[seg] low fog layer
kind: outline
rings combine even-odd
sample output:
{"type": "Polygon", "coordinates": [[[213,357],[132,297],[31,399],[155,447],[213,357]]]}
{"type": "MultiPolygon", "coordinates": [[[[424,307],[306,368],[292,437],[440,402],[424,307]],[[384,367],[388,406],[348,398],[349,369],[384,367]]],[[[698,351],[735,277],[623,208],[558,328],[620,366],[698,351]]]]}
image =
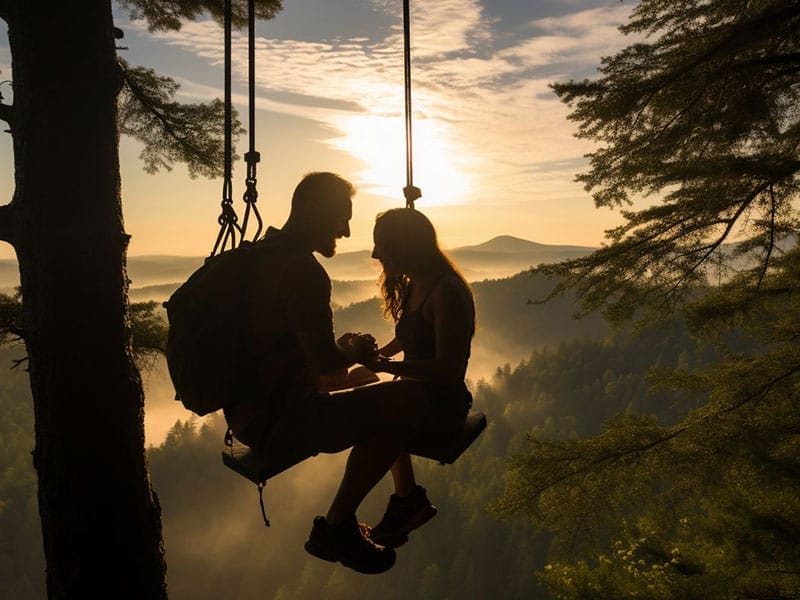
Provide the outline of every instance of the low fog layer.
{"type": "MultiPolygon", "coordinates": [[[[480,379],[488,380],[497,370],[507,364],[514,365],[529,357],[533,351],[583,337],[600,337],[606,334],[607,327],[597,314],[581,320],[573,319],[574,306],[570,298],[560,298],[543,305],[531,304],[527,300],[543,297],[551,285],[545,278],[522,273],[510,278],[477,282],[472,285],[476,301],[476,317],[477,325],[467,377],[473,387],[480,379]]],[[[186,420],[193,417],[174,399],[174,393],[163,360],[155,360],[152,368],[145,376],[146,398],[146,439],[148,444],[159,444],[176,419],[186,420]]],[[[383,344],[393,336],[393,324],[383,316],[381,304],[377,297],[334,309],[334,323],[337,334],[348,332],[370,332],[383,344]]],[[[358,293],[375,293],[374,283],[343,288],[358,293]]],[[[334,294],[339,288],[340,282],[334,282],[334,294]]],[[[339,298],[334,295],[335,305],[339,298]]]]}

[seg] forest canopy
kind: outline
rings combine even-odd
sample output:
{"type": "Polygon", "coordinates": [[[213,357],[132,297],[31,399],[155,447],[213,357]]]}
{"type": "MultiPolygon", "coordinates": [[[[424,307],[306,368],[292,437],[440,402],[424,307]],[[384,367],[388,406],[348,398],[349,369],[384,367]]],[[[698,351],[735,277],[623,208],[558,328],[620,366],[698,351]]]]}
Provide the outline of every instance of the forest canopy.
{"type": "Polygon", "coordinates": [[[797,204],[800,163],[800,3],[785,1],[641,1],[622,30],[642,40],[603,60],[598,79],[553,84],[553,89],[571,108],[579,136],[596,142],[598,149],[589,155],[589,169],[578,176],[599,206],[619,207],[626,223],[607,232],[607,245],[587,257],[537,269],[559,279],[555,294],[571,288],[578,292],[584,312],[599,309],[614,322],[683,320],[697,339],[720,354],[711,364],[686,364],[654,374],[653,384],[675,396],[702,392],[707,400],[675,424],[628,412],[609,421],[601,434],[586,439],[558,440],[536,434],[510,464],[508,482],[500,510],[524,515],[557,532],[552,561],[540,576],[558,597],[585,597],[601,591],[605,597],[796,597],[800,592],[800,451],[800,413],[797,402],[800,379],[800,260],[797,204]]]}

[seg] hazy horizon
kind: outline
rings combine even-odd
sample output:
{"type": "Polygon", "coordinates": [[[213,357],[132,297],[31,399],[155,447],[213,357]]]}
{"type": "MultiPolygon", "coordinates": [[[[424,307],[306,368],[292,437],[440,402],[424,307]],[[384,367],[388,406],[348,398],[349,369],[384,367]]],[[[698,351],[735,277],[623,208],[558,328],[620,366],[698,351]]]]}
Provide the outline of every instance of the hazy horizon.
{"type": "MultiPolygon", "coordinates": [[[[478,244],[444,249],[470,282],[511,276],[541,262],[554,262],[586,254],[592,251],[592,247],[540,243],[510,235],[499,235],[478,244]]],[[[155,254],[151,255],[129,255],[127,267],[131,285],[130,293],[133,301],[141,301],[149,293],[158,301],[165,300],[179,284],[201,265],[206,256],[194,256],[155,254]],[[159,286],[163,289],[147,290],[159,286]]],[[[317,257],[333,281],[342,282],[375,282],[380,274],[380,264],[371,258],[371,247],[352,251],[340,251],[332,258],[317,257]]],[[[11,293],[19,283],[17,259],[0,259],[0,292],[11,293]]],[[[355,299],[370,297],[357,294],[355,299]]]]}
{"type": "MultiPolygon", "coordinates": [[[[573,137],[577,126],[566,118],[570,111],[548,86],[554,82],[592,77],[600,60],[634,41],[617,31],[631,12],[632,4],[597,0],[526,2],[511,1],[451,0],[444,2],[417,2],[412,9],[412,37],[414,128],[414,182],[423,192],[416,206],[433,219],[445,247],[462,247],[503,233],[555,243],[592,246],[601,244],[604,231],[621,223],[618,213],[596,209],[588,192],[574,177],[587,168],[586,154],[594,149],[592,143],[573,137]]],[[[284,223],[293,189],[305,173],[316,170],[337,172],[357,185],[351,239],[340,243],[343,253],[369,246],[375,214],[404,205],[405,170],[403,64],[400,5],[379,0],[342,0],[334,6],[322,0],[287,2],[274,19],[256,24],[256,148],[263,158],[258,170],[259,205],[265,223],[284,223]]],[[[139,155],[143,146],[127,136],[120,140],[121,193],[126,232],[131,235],[130,256],[194,256],[208,253],[217,235],[222,179],[190,178],[183,164],[151,176],[143,171],[139,155]]],[[[122,55],[131,65],[152,68],[180,83],[177,101],[206,102],[223,96],[222,31],[210,18],[184,24],[180,31],[150,33],[143,21],[132,21],[126,11],[116,7],[113,22],[124,34],[122,55]]],[[[246,61],[241,30],[233,32],[233,101],[240,115],[247,115],[246,61]]],[[[0,138],[0,204],[12,198],[15,181],[11,136],[0,138]]],[[[239,161],[234,165],[233,194],[235,209],[241,211],[245,166],[239,161]]],[[[8,42],[0,36],[0,66],[5,80],[14,78],[8,42]]],[[[13,257],[13,248],[0,242],[0,259],[13,257]]],[[[243,156],[247,139],[243,135],[234,153],[243,156]]]]}

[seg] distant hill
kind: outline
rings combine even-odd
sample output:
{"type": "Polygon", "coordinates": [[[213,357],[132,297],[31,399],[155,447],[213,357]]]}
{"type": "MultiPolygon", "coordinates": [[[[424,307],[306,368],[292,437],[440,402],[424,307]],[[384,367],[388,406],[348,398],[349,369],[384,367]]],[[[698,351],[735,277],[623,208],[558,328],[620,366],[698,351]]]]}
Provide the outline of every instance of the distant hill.
{"type": "MultiPolygon", "coordinates": [[[[342,281],[333,279],[332,283],[332,302],[335,308],[344,306],[376,296],[379,292],[377,281],[342,281]]],[[[181,283],[174,282],[172,283],[131,288],[129,294],[130,302],[143,302],[150,301],[163,302],[167,300],[181,283]]]]}
{"type": "Polygon", "coordinates": [[[457,248],[447,252],[470,281],[507,277],[542,263],[551,263],[584,256],[591,253],[595,248],[579,246],[557,245],[546,245],[510,236],[499,236],[479,245],[457,248]]]}
{"type": "Polygon", "coordinates": [[[593,248],[576,246],[547,245],[508,235],[501,235],[480,244],[472,246],[468,246],[456,249],[456,251],[470,250],[475,251],[509,253],[525,253],[546,252],[566,248],[570,248],[580,249],[584,252],[593,250],[593,248]]]}
{"type": "MultiPolygon", "coordinates": [[[[451,257],[468,280],[475,281],[508,277],[541,263],[559,262],[568,259],[587,255],[595,249],[591,247],[563,245],[547,245],[505,235],[496,237],[481,244],[473,246],[466,246],[447,250],[447,254],[451,257]]],[[[378,262],[370,258],[371,252],[366,250],[339,254],[323,263],[333,279],[352,280],[374,278],[378,276],[380,268],[378,262]]]]}
{"type": "Polygon", "coordinates": [[[128,277],[132,282],[132,286],[136,287],[176,283],[184,280],[195,270],[202,265],[205,257],[195,257],[160,255],[152,255],[148,256],[134,256],[128,258],[128,277]]]}
{"type": "MultiPolygon", "coordinates": [[[[588,254],[594,249],[589,247],[562,245],[546,245],[510,236],[499,236],[478,245],[455,248],[447,251],[451,257],[470,281],[508,277],[542,262],[555,262],[588,254]]],[[[202,264],[203,257],[140,256],[128,258],[128,272],[134,289],[183,281],[193,271],[202,264]]],[[[333,280],[344,282],[368,281],[375,282],[380,274],[380,264],[371,257],[371,249],[337,254],[332,259],[319,258],[333,280]]],[[[352,298],[345,293],[341,305],[362,298],[352,298]]],[[[4,284],[0,278],[0,288],[4,284]]]]}
{"type": "MultiPolygon", "coordinates": [[[[174,284],[177,288],[177,283],[184,280],[203,263],[204,257],[195,257],[164,255],[150,255],[148,256],[135,256],[129,257],[127,262],[128,276],[132,283],[132,288],[142,288],[150,286],[161,286],[167,284],[174,284]]],[[[19,285],[19,273],[16,259],[0,259],[0,292],[10,290],[19,285]]]]}
{"type": "MultiPolygon", "coordinates": [[[[608,332],[607,326],[599,315],[593,315],[581,320],[574,320],[575,302],[571,295],[557,298],[544,305],[529,304],[528,300],[542,299],[554,283],[541,276],[533,276],[526,272],[520,272],[509,277],[499,277],[471,283],[476,300],[477,326],[469,375],[473,380],[488,377],[497,367],[506,363],[515,364],[529,356],[532,351],[547,346],[552,347],[569,340],[585,337],[601,338],[608,332]]],[[[349,331],[371,332],[382,342],[388,341],[393,336],[393,324],[383,317],[376,281],[342,281],[334,279],[332,285],[335,327],[338,333],[349,331]]],[[[165,300],[179,284],[165,284],[134,289],[130,292],[132,301],[165,300]]]]}

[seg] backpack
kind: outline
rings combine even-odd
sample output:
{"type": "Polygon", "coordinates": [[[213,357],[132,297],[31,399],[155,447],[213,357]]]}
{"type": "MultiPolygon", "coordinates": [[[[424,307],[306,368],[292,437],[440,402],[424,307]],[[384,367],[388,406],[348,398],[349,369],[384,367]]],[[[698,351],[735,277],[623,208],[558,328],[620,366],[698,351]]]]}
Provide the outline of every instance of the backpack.
{"type": "Polygon", "coordinates": [[[164,305],[167,311],[169,329],[166,352],[167,365],[176,393],[176,400],[180,400],[186,408],[202,417],[237,402],[237,391],[248,362],[246,339],[242,320],[248,313],[249,282],[257,256],[256,246],[249,243],[207,259],[172,295],[164,305]]]}

